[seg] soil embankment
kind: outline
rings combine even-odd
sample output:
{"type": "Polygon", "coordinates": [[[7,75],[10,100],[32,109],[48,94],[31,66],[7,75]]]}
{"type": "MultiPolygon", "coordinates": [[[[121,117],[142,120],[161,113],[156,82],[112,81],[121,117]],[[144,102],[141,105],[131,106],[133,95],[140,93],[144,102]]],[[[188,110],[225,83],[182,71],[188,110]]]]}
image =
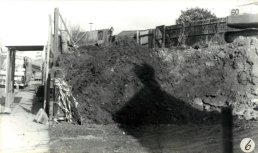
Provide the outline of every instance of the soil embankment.
{"type": "Polygon", "coordinates": [[[80,104],[79,108],[85,122],[105,124],[116,122],[126,124],[156,124],[214,121],[220,118],[218,114],[223,107],[232,107],[235,116],[249,120],[258,118],[256,109],[258,102],[258,62],[258,40],[255,38],[248,38],[240,37],[231,44],[217,45],[216,43],[205,48],[194,49],[190,48],[183,49],[177,48],[153,51],[136,44],[133,40],[127,39],[118,40],[109,46],[105,47],[81,47],[77,53],[62,55],[59,65],[65,70],[66,79],[73,88],[73,92],[80,104]]]}

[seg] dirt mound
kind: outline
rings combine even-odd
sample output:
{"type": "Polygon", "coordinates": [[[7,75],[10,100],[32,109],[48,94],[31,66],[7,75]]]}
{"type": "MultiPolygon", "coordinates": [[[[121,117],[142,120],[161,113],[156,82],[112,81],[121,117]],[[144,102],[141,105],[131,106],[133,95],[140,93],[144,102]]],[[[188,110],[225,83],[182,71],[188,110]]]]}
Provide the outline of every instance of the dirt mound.
{"type": "Polygon", "coordinates": [[[198,49],[167,49],[156,52],[143,47],[135,43],[134,40],[128,39],[118,40],[109,46],[105,47],[88,46],[79,48],[79,52],[72,54],[62,55],[60,65],[66,72],[66,79],[73,88],[73,92],[80,104],[80,111],[83,116],[84,122],[93,123],[109,123],[116,122],[128,124],[163,123],[182,123],[188,121],[209,120],[213,120],[216,115],[223,107],[232,106],[234,114],[248,119],[255,118],[256,111],[254,110],[256,98],[258,94],[256,77],[258,78],[255,64],[258,57],[256,53],[257,49],[257,39],[253,38],[244,38],[240,37],[234,43],[221,46],[216,45],[198,49]]]}
{"type": "Polygon", "coordinates": [[[171,81],[171,87],[166,89],[169,93],[173,93],[179,98],[193,105],[206,111],[220,111],[222,107],[227,107],[229,106],[233,108],[233,114],[248,120],[253,119],[257,119],[257,111],[254,109],[257,107],[258,81],[257,82],[258,70],[258,42],[257,38],[250,38],[240,37],[230,44],[218,45],[212,45],[206,48],[202,48],[197,50],[191,48],[183,50],[173,49],[169,49],[159,51],[159,56],[167,63],[170,70],[169,80],[171,81]]]}
{"type": "MultiPolygon", "coordinates": [[[[66,70],[66,78],[71,86],[73,87],[73,92],[79,102],[81,102],[81,112],[85,121],[89,121],[97,123],[109,123],[113,122],[113,117],[112,115],[123,107],[143,85],[134,72],[135,67],[143,64],[150,65],[153,70],[157,73],[161,73],[163,69],[160,63],[160,59],[150,50],[136,44],[133,40],[127,39],[123,39],[117,41],[110,46],[104,48],[93,46],[88,46],[79,48],[79,54],[63,55],[60,65],[66,70]]],[[[144,77],[148,72],[144,73],[144,77]]]]}

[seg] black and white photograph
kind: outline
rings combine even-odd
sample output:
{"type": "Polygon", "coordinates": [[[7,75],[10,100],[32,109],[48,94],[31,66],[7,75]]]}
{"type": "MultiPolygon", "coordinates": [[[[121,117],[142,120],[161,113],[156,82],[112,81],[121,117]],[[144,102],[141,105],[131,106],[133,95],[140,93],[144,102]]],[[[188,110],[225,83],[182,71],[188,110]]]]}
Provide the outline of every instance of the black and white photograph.
{"type": "Polygon", "coordinates": [[[0,0],[0,153],[258,153],[258,85],[258,0],[119,0],[0,0]]]}

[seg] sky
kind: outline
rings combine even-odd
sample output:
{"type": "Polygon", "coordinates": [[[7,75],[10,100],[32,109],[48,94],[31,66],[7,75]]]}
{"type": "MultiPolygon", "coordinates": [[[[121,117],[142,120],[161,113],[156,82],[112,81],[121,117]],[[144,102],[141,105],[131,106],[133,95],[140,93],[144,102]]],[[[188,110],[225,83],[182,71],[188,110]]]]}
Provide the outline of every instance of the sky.
{"type": "Polygon", "coordinates": [[[65,20],[68,26],[75,25],[79,25],[84,30],[90,30],[90,23],[92,23],[92,29],[103,29],[113,27],[115,35],[123,30],[137,30],[150,29],[160,25],[171,25],[175,24],[175,20],[180,16],[180,11],[195,7],[206,8],[213,12],[218,17],[225,17],[229,15],[232,8],[234,8],[239,5],[253,2],[257,0],[209,0],[137,0],[139,1],[133,0],[132,1],[126,0],[115,1],[105,0],[98,0],[92,1],[88,0],[84,0],[71,1],[73,0],[53,1],[46,0],[38,1],[13,1],[15,0],[3,1],[0,0],[0,41],[2,46],[13,45],[45,45],[47,40],[48,31],[49,15],[54,15],[54,8],[58,7],[61,14],[65,20]]]}

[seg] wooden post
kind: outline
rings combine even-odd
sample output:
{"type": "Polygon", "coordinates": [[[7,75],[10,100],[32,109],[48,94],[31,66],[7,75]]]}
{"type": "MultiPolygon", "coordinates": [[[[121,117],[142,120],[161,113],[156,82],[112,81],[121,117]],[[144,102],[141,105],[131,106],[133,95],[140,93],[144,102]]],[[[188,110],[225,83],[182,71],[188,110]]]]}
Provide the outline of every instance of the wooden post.
{"type": "Polygon", "coordinates": [[[44,86],[45,78],[45,67],[46,53],[47,46],[45,44],[44,46],[41,57],[42,57],[42,59],[40,69],[42,73],[41,78],[41,82],[44,86]],[[43,61],[43,57],[44,55],[44,59],[43,61]]]}
{"type": "MultiPolygon", "coordinates": [[[[58,105],[56,102],[58,101],[57,97],[58,99],[58,95],[57,92],[58,94],[57,90],[58,92],[57,87],[55,84],[55,80],[53,80],[53,101],[56,103],[53,103],[53,112],[52,110],[53,114],[53,117],[56,118],[57,117],[58,105]]],[[[54,78],[57,78],[57,75],[55,71],[54,74],[54,78]]]]}
{"type": "Polygon", "coordinates": [[[15,74],[15,56],[16,52],[14,49],[12,52],[12,65],[11,78],[12,82],[11,87],[12,88],[11,93],[11,104],[13,104],[14,100],[14,92],[15,88],[14,90],[15,78],[14,80],[15,74]]]}
{"type": "Polygon", "coordinates": [[[221,113],[222,117],[222,133],[223,149],[223,153],[233,153],[233,130],[232,132],[233,125],[232,108],[228,107],[229,108],[223,108],[221,113]]]}
{"type": "Polygon", "coordinates": [[[49,110],[50,114],[49,112],[49,118],[51,122],[53,120],[54,108],[54,93],[55,95],[54,88],[54,79],[53,75],[51,73],[49,77],[50,92],[49,97],[50,97],[49,101],[50,103],[49,110]],[[51,78],[53,77],[53,79],[51,78]]]}
{"type": "Polygon", "coordinates": [[[165,47],[165,26],[163,26],[162,40],[162,49],[166,48],[165,47]]]}
{"type": "Polygon", "coordinates": [[[136,36],[136,40],[137,44],[140,44],[139,35],[139,31],[137,29],[136,36]]]}
{"type": "Polygon", "coordinates": [[[53,46],[54,50],[53,51],[54,58],[53,60],[54,66],[56,66],[56,62],[59,55],[60,55],[59,48],[59,37],[58,33],[59,29],[59,9],[57,8],[55,8],[54,15],[54,39],[53,44],[54,42],[53,46]]]}
{"type": "Polygon", "coordinates": [[[157,47],[156,41],[157,37],[156,39],[157,26],[154,30],[154,41],[153,39],[154,43],[153,41],[154,49],[155,51],[157,49],[156,45],[157,47]]]}
{"type": "Polygon", "coordinates": [[[151,49],[153,49],[153,45],[154,33],[153,34],[154,30],[152,28],[150,31],[149,29],[148,43],[149,43],[148,47],[151,49]]]}
{"type": "Polygon", "coordinates": [[[49,120],[53,119],[50,117],[51,116],[50,105],[50,84],[51,76],[49,72],[46,85],[47,89],[46,94],[46,109],[49,116],[49,119],[49,120]]]}
{"type": "Polygon", "coordinates": [[[51,47],[52,41],[52,24],[51,15],[49,15],[49,23],[48,40],[47,47],[45,55],[45,71],[44,75],[45,73],[44,88],[44,108],[47,112],[46,108],[49,102],[50,101],[47,101],[48,98],[47,95],[48,97],[47,92],[49,91],[48,87],[48,83],[46,82],[48,82],[49,70],[49,63],[50,57],[49,59],[51,47]]]}
{"type": "MultiPolygon", "coordinates": [[[[54,15],[54,38],[52,46],[53,46],[53,50],[52,50],[54,58],[53,59],[53,67],[51,67],[49,71],[54,70],[57,65],[56,66],[57,59],[60,54],[59,49],[59,43],[60,45],[58,32],[59,30],[59,9],[57,8],[55,8],[54,15]]],[[[53,119],[53,102],[54,104],[53,98],[53,94],[56,94],[54,93],[50,93],[50,89],[53,89],[54,83],[51,78],[51,73],[49,73],[48,76],[48,80],[47,87],[48,85],[47,94],[48,100],[47,100],[49,103],[49,120],[52,121],[53,119]]],[[[54,78],[53,79],[54,81],[54,78]]]]}
{"type": "Polygon", "coordinates": [[[153,29],[153,47],[156,51],[156,29],[157,28],[153,29]]]}

